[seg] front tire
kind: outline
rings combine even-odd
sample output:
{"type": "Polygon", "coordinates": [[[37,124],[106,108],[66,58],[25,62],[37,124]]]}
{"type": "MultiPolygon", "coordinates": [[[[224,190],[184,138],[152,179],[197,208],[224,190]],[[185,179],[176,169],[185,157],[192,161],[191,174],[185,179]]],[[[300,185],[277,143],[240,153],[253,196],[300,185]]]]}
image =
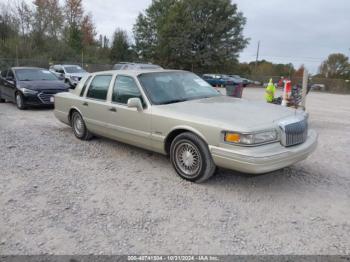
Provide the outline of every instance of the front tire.
{"type": "Polygon", "coordinates": [[[76,111],[74,111],[71,118],[71,125],[73,129],[74,134],[78,139],[83,140],[90,140],[93,136],[88,130],[82,117],[80,113],[76,111]]]}
{"type": "Polygon", "coordinates": [[[173,166],[179,176],[185,179],[190,181],[199,183],[203,182],[207,180],[215,173],[216,167],[214,162],[209,151],[207,144],[200,138],[196,135],[190,132],[186,132],[179,135],[174,139],[171,145],[170,152],[170,158],[173,166]]]}
{"type": "Polygon", "coordinates": [[[27,109],[26,108],[24,101],[23,95],[20,93],[16,93],[15,97],[16,103],[17,108],[21,110],[27,109]]]}

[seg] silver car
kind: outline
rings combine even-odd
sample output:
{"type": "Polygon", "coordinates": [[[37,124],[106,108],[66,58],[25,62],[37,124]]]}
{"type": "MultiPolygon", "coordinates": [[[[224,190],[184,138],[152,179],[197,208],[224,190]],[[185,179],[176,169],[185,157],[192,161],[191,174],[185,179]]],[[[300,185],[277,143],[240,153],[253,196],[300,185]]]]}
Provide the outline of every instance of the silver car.
{"type": "Polygon", "coordinates": [[[88,72],[83,69],[79,66],[75,65],[54,65],[50,66],[49,70],[53,73],[60,79],[64,80],[66,84],[68,84],[71,88],[75,88],[75,87],[79,82],[88,72]]]}
{"type": "Polygon", "coordinates": [[[173,167],[182,178],[196,182],[204,181],[213,175],[217,166],[243,172],[256,174],[270,172],[293,164],[304,159],[315,150],[317,142],[317,134],[308,127],[308,117],[306,113],[275,105],[249,101],[223,96],[206,82],[196,75],[187,71],[164,70],[134,71],[111,71],[94,73],[84,77],[75,90],[69,93],[63,93],[55,95],[55,116],[61,121],[71,126],[76,137],[83,140],[91,139],[95,135],[103,136],[170,156],[173,167]]]}

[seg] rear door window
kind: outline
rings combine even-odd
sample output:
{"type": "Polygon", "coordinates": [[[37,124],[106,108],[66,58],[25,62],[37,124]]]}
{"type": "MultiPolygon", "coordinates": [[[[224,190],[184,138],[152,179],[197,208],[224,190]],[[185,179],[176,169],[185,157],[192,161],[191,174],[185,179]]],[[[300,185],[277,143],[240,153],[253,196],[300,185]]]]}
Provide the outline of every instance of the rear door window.
{"type": "Polygon", "coordinates": [[[7,75],[8,70],[5,70],[1,72],[1,77],[5,79],[7,75]]]}
{"type": "Polygon", "coordinates": [[[89,76],[85,82],[81,91],[80,96],[81,97],[83,97],[85,93],[85,91],[92,77],[93,76],[89,76]]]}
{"type": "Polygon", "coordinates": [[[13,78],[15,78],[14,74],[12,70],[9,70],[7,76],[9,78],[15,79],[13,78]]]}
{"type": "Polygon", "coordinates": [[[86,97],[99,100],[106,100],[109,87],[112,77],[112,75],[98,75],[94,77],[89,87],[88,92],[86,97]]]}

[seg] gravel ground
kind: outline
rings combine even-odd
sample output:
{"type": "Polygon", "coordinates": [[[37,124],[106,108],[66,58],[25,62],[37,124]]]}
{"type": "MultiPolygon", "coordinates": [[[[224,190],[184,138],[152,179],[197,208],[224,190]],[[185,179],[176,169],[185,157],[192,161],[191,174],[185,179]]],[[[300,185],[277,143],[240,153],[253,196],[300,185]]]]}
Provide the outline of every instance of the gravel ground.
{"type": "MultiPolygon", "coordinates": [[[[107,139],[98,138],[88,142],[82,142],[75,138],[70,128],[60,123],[54,118],[52,110],[34,110],[18,111],[12,103],[0,104],[0,254],[192,254],[350,254],[350,96],[315,93],[310,93],[307,106],[311,116],[311,126],[319,132],[319,145],[316,151],[310,158],[291,167],[265,175],[251,176],[221,169],[208,183],[195,184],[184,181],[176,175],[166,157],[107,139]]],[[[263,89],[245,89],[244,97],[252,100],[263,99],[263,89]]]]}

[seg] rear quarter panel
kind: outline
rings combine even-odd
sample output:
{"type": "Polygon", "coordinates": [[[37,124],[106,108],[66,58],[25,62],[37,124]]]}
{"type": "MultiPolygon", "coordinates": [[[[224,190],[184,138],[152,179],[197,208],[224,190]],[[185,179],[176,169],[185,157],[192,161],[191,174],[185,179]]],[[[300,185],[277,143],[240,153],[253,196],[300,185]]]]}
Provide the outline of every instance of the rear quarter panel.
{"type": "Polygon", "coordinates": [[[69,92],[64,92],[66,93],[60,93],[56,95],[55,94],[54,110],[54,114],[58,120],[68,125],[70,125],[69,114],[70,110],[73,108],[79,111],[80,112],[79,106],[78,106],[81,99],[81,98],[73,93],[69,92]]]}
{"type": "Polygon", "coordinates": [[[54,115],[55,115],[57,119],[66,124],[70,125],[69,114],[70,110],[73,108],[77,110],[81,113],[79,106],[81,104],[82,98],[80,94],[85,83],[90,74],[88,74],[83,77],[74,90],[70,90],[69,92],[65,93],[60,93],[55,95],[54,111],[54,115]]]}

